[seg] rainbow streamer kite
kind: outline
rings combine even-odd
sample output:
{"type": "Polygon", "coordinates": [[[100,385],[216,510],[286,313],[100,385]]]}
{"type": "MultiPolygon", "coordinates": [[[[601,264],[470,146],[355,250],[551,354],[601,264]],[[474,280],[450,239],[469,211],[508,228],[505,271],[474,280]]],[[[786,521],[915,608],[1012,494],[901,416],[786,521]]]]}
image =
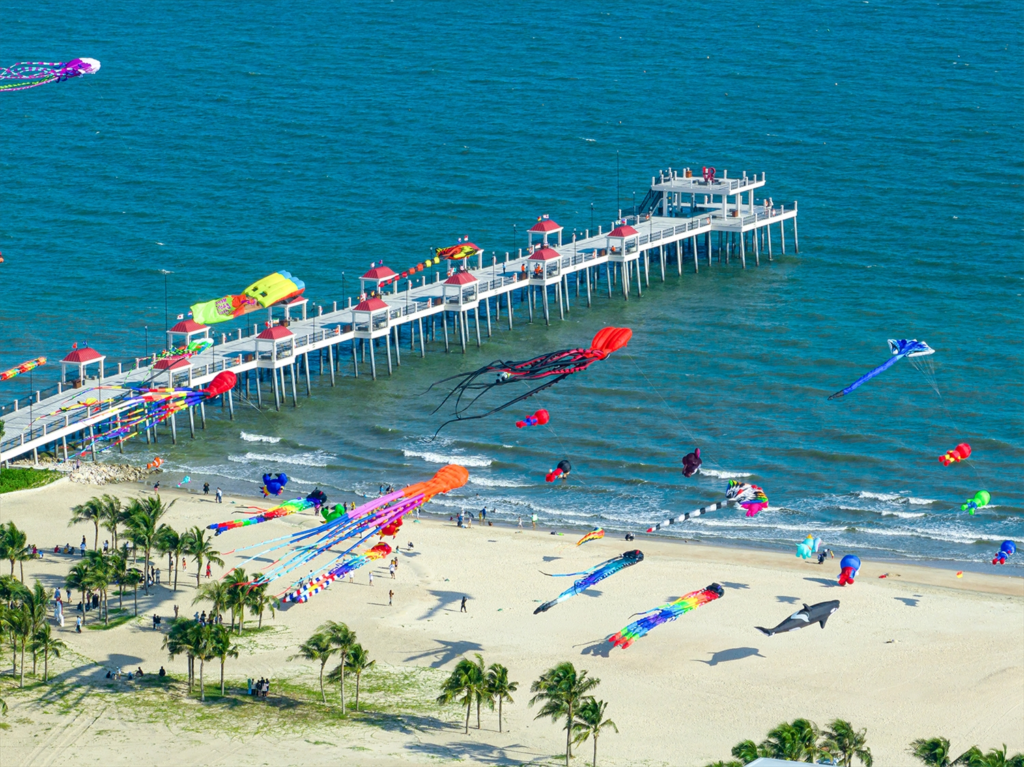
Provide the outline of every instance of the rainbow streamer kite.
{"type": "Polygon", "coordinates": [[[20,62],[8,67],[0,67],[0,92],[24,90],[53,82],[59,82],[97,72],[101,66],[99,61],[89,58],[77,58],[65,63],[39,62],[20,62]],[[2,81],[13,81],[8,84],[2,81]]]}
{"type": "Polygon", "coordinates": [[[28,372],[40,366],[45,365],[47,361],[46,357],[40,357],[22,363],[13,368],[6,371],[0,372],[0,382],[6,381],[14,378],[23,373],[28,372]]]}
{"type": "Polygon", "coordinates": [[[604,530],[600,528],[597,528],[583,536],[576,544],[577,547],[594,540],[598,540],[604,538],[605,534],[604,530]]]}
{"type": "Polygon", "coordinates": [[[372,500],[347,512],[340,511],[341,506],[331,513],[320,512],[329,518],[319,527],[301,531],[235,551],[257,548],[263,549],[242,562],[240,566],[284,548],[291,548],[290,552],[273,560],[250,585],[258,586],[286,576],[299,568],[313,568],[308,577],[297,587],[291,587],[281,594],[291,602],[303,602],[349,572],[387,554],[382,547],[374,547],[360,555],[353,553],[373,536],[397,535],[405,515],[421,507],[436,495],[462,487],[468,482],[469,472],[461,466],[449,465],[440,469],[433,478],[372,500]],[[340,546],[347,547],[323,564],[313,566],[317,559],[340,546]]]}
{"type": "Polygon", "coordinates": [[[581,575],[585,576],[574,582],[573,586],[563,592],[555,599],[541,605],[535,610],[534,615],[544,612],[556,605],[567,600],[626,568],[643,561],[644,555],[640,550],[633,550],[598,565],[586,571],[574,573],[550,575],[553,577],[571,577],[581,575]]]}
{"type": "Polygon", "coordinates": [[[304,499],[288,500],[277,506],[252,517],[227,521],[208,525],[207,529],[213,530],[217,537],[227,531],[258,524],[293,514],[313,510],[318,510],[323,503],[311,496],[304,499]]]}
{"type": "Polygon", "coordinates": [[[723,596],[724,592],[723,588],[717,583],[713,583],[704,589],[692,592],[674,601],[640,614],[644,616],[628,625],[609,639],[612,644],[626,650],[635,640],[644,637],[654,628],[667,622],[673,621],[682,615],[723,596]]]}
{"type": "Polygon", "coordinates": [[[281,602],[288,602],[305,603],[312,596],[326,589],[333,581],[344,578],[345,576],[368,563],[390,555],[392,548],[387,544],[382,542],[375,545],[361,555],[357,555],[331,570],[301,586],[293,592],[289,592],[281,598],[281,602]]]}
{"type": "MultiPolygon", "coordinates": [[[[109,443],[106,447],[114,447],[136,436],[143,431],[165,421],[176,413],[198,405],[207,400],[226,393],[236,385],[237,379],[232,371],[221,371],[205,389],[192,387],[165,388],[143,388],[111,387],[112,391],[122,390],[126,394],[118,395],[104,415],[106,419],[95,434],[86,441],[79,455],[83,455],[94,446],[103,443],[109,443]]],[[[91,415],[91,409],[97,405],[95,399],[89,399],[67,408],[68,411],[83,408],[91,415]]]]}

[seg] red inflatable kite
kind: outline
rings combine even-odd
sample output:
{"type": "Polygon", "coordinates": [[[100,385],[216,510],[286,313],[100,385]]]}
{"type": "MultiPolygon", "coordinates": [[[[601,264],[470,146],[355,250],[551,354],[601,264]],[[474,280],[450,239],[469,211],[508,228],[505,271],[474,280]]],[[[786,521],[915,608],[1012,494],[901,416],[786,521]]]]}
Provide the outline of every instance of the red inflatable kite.
{"type": "Polygon", "coordinates": [[[966,443],[961,443],[954,449],[947,451],[947,453],[938,459],[943,465],[948,466],[952,464],[969,458],[972,452],[971,446],[966,443]]]}

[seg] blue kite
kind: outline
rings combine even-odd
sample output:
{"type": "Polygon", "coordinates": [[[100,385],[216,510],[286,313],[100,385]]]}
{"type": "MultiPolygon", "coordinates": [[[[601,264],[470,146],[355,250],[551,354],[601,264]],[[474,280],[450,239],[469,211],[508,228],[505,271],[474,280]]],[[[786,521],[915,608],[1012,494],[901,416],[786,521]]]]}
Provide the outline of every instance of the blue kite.
{"type": "Polygon", "coordinates": [[[564,577],[585,576],[575,581],[571,587],[552,600],[539,606],[533,614],[539,614],[595,585],[599,582],[624,569],[643,561],[644,555],[640,550],[633,550],[581,572],[561,574],[546,574],[552,577],[564,577]]]}
{"type": "Polygon", "coordinates": [[[892,356],[889,360],[862,376],[845,388],[827,398],[831,400],[839,398],[852,392],[863,384],[886,370],[904,357],[916,357],[934,354],[934,350],[924,342],[913,339],[888,340],[892,356]]]}

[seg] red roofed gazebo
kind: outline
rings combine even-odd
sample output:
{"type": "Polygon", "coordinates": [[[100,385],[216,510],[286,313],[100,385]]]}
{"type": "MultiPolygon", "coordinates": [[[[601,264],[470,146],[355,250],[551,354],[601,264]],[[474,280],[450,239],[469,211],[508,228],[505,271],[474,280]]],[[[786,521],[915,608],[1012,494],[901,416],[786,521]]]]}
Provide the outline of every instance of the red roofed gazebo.
{"type": "Polygon", "coordinates": [[[459,311],[465,311],[475,306],[478,300],[478,279],[468,272],[456,272],[444,282],[443,290],[445,305],[455,305],[459,311]]]}
{"type": "Polygon", "coordinates": [[[185,319],[178,322],[167,331],[167,345],[169,350],[175,348],[177,338],[181,336],[184,340],[179,345],[185,346],[192,342],[195,338],[209,338],[209,327],[197,322],[192,319],[185,319]]]}
{"type": "Polygon", "coordinates": [[[629,225],[623,224],[615,228],[607,235],[609,252],[618,256],[627,256],[638,251],[639,234],[635,228],[629,225]]]}
{"type": "MultiPolygon", "coordinates": [[[[374,348],[374,339],[383,337],[387,346],[388,371],[390,376],[393,372],[391,367],[390,318],[391,307],[384,301],[379,298],[374,297],[361,301],[353,310],[353,324],[354,338],[359,339],[363,352],[363,361],[365,362],[366,349],[369,347],[372,379],[376,380],[376,366],[374,348]]],[[[358,376],[358,361],[356,345],[353,341],[353,360],[355,375],[358,376]]]]}
{"type": "Polygon", "coordinates": [[[105,355],[101,355],[98,351],[87,346],[82,348],[76,348],[61,360],[62,373],[61,378],[62,383],[67,383],[67,368],[77,368],[78,376],[76,380],[84,380],[86,376],[86,370],[90,365],[98,364],[98,379],[102,382],[104,371],[104,365],[105,355]]]}
{"type": "Polygon", "coordinates": [[[167,384],[170,388],[174,386],[174,376],[176,372],[188,371],[188,386],[192,385],[191,363],[189,359],[186,355],[178,355],[176,356],[168,357],[158,360],[153,366],[154,371],[167,372],[167,384]]]}
{"type": "MultiPolygon", "coordinates": [[[[295,345],[295,335],[288,327],[278,324],[265,329],[255,338],[257,364],[261,368],[270,368],[270,372],[273,383],[276,410],[280,410],[281,391],[284,387],[284,370],[280,372],[281,379],[279,384],[278,377],[278,369],[292,364],[292,387],[293,405],[297,405],[297,400],[295,374],[295,345]]],[[[259,394],[259,384],[256,390],[259,394]]]]}
{"type": "Polygon", "coordinates": [[[549,245],[549,238],[553,238],[557,237],[557,245],[562,246],[562,232],[563,228],[554,221],[546,217],[540,220],[528,230],[529,242],[531,246],[538,242],[545,246],[549,245]]]}
{"type": "Polygon", "coordinates": [[[389,281],[399,275],[390,268],[382,265],[382,266],[373,267],[360,278],[360,292],[368,291],[369,287],[377,291],[382,284],[389,281]]]}
{"type": "Polygon", "coordinates": [[[456,313],[456,326],[459,332],[463,353],[465,353],[468,334],[468,311],[474,311],[478,347],[481,345],[479,322],[479,280],[467,271],[455,273],[445,281],[442,287],[445,312],[441,312],[447,352],[447,311],[452,311],[456,313]]]}

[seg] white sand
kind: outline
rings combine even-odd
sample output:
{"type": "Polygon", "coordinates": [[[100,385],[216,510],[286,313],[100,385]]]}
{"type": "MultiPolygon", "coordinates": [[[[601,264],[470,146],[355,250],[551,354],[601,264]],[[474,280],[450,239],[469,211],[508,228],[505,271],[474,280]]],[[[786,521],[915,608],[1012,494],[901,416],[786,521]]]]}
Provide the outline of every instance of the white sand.
{"type": "MultiPolygon", "coordinates": [[[[866,562],[854,587],[837,588],[838,560],[819,566],[786,555],[649,539],[596,541],[576,550],[576,534],[477,526],[465,531],[446,523],[408,520],[397,542],[402,548],[397,581],[389,580],[385,560],[373,568],[375,587],[367,587],[368,570],[357,571],[355,584],[336,584],[306,605],[293,606],[268,622],[284,629],[264,635],[228,667],[228,678],[313,676],[310,664],[287,659],[316,626],[327,619],[345,621],[379,663],[449,668],[465,653],[482,652],[487,662],[502,662],[521,685],[514,705],[506,706],[506,733],[498,734],[495,714],[485,712],[482,731],[426,725],[405,730],[323,724],[313,733],[299,726],[228,737],[206,727],[138,721],[124,714],[124,695],[115,706],[102,686],[83,686],[86,696],[66,713],[2,684],[11,709],[1,734],[3,764],[230,764],[436,764],[439,758],[491,764],[545,762],[562,750],[563,731],[528,708],[529,684],[545,669],[567,659],[602,680],[597,692],[621,731],[601,736],[599,764],[697,765],[728,757],[730,746],[747,737],[759,742],[777,722],[805,716],[821,725],[838,716],[866,729],[876,765],[910,765],[907,744],[916,737],[950,737],[956,752],[976,743],[986,749],[1006,743],[1012,754],[1024,748],[1024,579],[968,572],[958,580],[952,570],[866,562]],[[726,587],[725,597],[656,629],[627,650],[611,649],[605,638],[628,624],[631,615],[716,581],[726,587]],[[533,616],[534,607],[568,587],[570,580],[547,578],[538,571],[576,572],[632,548],[641,548],[646,560],[542,615],[533,616]],[[824,631],[816,627],[768,638],[753,626],[775,626],[798,606],[838,598],[843,603],[824,631]],[[462,595],[469,596],[469,614],[458,613],[462,595]],[[386,606],[389,587],[396,591],[395,607],[386,606]]],[[[97,663],[185,673],[185,660],[169,661],[148,618],[154,611],[170,617],[175,601],[190,616],[196,576],[192,562],[175,595],[168,588],[167,557],[156,557],[164,579],[151,598],[140,596],[140,621],[107,631],[74,632],[74,612],[69,610],[61,637],[75,652],[97,663]]],[[[70,506],[106,491],[125,497],[148,493],[137,484],[97,488],[63,483],[40,490],[0,497],[0,522],[14,520],[41,549],[94,538],[91,524],[67,528],[70,506]]],[[[243,516],[230,497],[218,506],[209,499],[171,490],[162,497],[179,499],[165,521],[177,529],[243,516]]],[[[316,524],[311,517],[291,517],[217,537],[218,548],[228,550],[316,524]]],[[[50,588],[63,578],[72,558],[47,554],[43,561],[25,564],[26,580],[39,576],[50,588]]],[[[102,680],[102,668],[60,661],[63,677],[102,680]]],[[[458,709],[438,709],[432,715],[457,724],[458,709]]],[[[216,576],[241,561],[231,555],[216,576]]]]}

